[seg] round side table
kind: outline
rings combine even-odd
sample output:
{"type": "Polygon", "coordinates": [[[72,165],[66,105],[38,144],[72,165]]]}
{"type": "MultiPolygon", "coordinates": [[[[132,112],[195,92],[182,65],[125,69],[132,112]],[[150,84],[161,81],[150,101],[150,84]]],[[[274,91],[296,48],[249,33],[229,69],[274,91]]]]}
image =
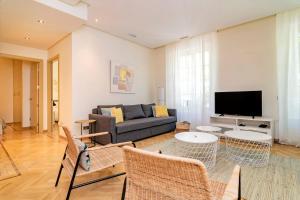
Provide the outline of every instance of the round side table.
{"type": "Polygon", "coordinates": [[[218,143],[218,151],[220,148],[220,139],[225,136],[224,135],[222,132],[221,134],[222,128],[214,126],[197,126],[196,129],[197,131],[204,132],[211,134],[212,134],[218,137],[219,142],[218,143]]]}
{"type": "Polygon", "coordinates": [[[199,160],[204,163],[205,166],[209,169],[214,167],[216,162],[217,146],[218,138],[214,135],[202,132],[180,132],[182,133],[177,133],[175,136],[177,142],[176,147],[179,156],[196,159],[199,160]]]}
{"type": "Polygon", "coordinates": [[[83,125],[86,125],[84,124],[88,125],[93,123],[97,121],[95,120],[79,120],[75,121],[75,123],[80,124],[81,130],[81,136],[83,133],[83,125]]]}
{"type": "Polygon", "coordinates": [[[231,131],[225,131],[226,139],[226,148],[227,156],[232,160],[236,162],[241,165],[248,165],[256,167],[262,167],[268,164],[270,153],[270,149],[272,142],[272,137],[268,135],[261,133],[250,131],[235,130],[231,131]]]}
{"type": "Polygon", "coordinates": [[[224,134],[220,133],[222,130],[220,127],[210,126],[197,126],[196,129],[197,131],[209,133],[215,135],[219,137],[224,134]]]}

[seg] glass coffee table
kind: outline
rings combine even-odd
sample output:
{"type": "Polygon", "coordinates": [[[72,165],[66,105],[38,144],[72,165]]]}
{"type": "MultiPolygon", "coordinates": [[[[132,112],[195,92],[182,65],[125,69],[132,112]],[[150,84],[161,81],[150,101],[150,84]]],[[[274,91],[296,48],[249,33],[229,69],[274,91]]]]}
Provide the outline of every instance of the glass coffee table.
{"type": "Polygon", "coordinates": [[[175,147],[177,156],[196,159],[199,160],[204,163],[205,166],[209,169],[214,167],[216,162],[217,147],[218,141],[218,137],[214,136],[214,135],[202,132],[182,132],[175,135],[176,142],[175,147]]]}

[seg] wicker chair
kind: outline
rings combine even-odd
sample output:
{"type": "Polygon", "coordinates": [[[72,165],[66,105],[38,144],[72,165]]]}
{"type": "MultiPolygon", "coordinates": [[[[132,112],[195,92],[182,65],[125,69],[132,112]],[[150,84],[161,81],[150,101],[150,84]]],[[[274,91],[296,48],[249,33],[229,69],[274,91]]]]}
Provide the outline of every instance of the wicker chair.
{"type": "Polygon", "coordinates": [[[131,142],[126,142],[114,144],[109,144],[104,146],[100,146],[86,149],[87,150],[80,151],[78,147],[75,143],[73,138],[80,139],[98,136],[108,134],[107,132],[90,134],[81,136],[73,137],[67,127],[63,127],[67,140],[68,144],[65,151],[59,172],[56,180],[55,187],[58,185],[61,173],[63,168],[66,170],[67,174],[71,177],[71,181],[69,187],[66,199],[69,199],[72,189],[74,189],[87,185],[101,181],[119,176],[125,174],[125,172],[120,173],[94,180],[83,183],[77,185],[73,185],[74,183],[75,177],[86,175],[95,172],[100,171],[113,166],[119,163],[123,162],[122,151],[121,146],[127,145],[131,145],[135,146],[135,144],[131,142]],[[90,156],[91,162],[90,170],[88,172],[79,166],[80,156],[86,151],[88,151],[90,156]]]}
{"type": "Polygon", "coordinates": [[[169,156],[132,148],[127,146],[123,147],[124,153],[124,160],[127,176],[124,183],[122,199],[131,200],[220,200],[233,200],[240,199],[240,183],[240,167],[236,166],[229,182],[227,185],[216,181],[209,180],[205,166],[200,161],[192,159],[169,156]]]}

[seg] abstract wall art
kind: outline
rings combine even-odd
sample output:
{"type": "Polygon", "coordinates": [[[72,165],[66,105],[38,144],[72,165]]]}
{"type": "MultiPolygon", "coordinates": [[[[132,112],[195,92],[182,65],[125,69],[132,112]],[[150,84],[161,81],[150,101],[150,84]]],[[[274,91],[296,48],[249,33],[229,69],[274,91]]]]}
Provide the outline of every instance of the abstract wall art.
{"type": "Polygon", "coordinates": [[[133,67],[113,61],[110,62],[111,72],[111,92],[114,93],[135,93],[134,88],[134,80],[135,76],[134,72],[133,67]]]}

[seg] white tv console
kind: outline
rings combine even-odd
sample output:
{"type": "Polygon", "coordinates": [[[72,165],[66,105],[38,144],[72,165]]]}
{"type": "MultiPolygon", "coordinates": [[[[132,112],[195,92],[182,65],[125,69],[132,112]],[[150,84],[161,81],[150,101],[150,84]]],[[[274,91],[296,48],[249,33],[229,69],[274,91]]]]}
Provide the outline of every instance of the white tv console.
{"type": "Polygon", "coordinates": [[[254,118],[246,116],[240,116],[226,115],[222,116],[215,114],[210,117],[210,124],[214,126],[217,126],[223,128],[238,130],[246,130],[259,132],[264,133],[269,135],[273,138],[274,123],[273,119],[269,118],[261,117],[256,117],[254,118]],[[264,124],[268,126],[265,128],[260,128],[259,126],[260,124],[264,124]],[[240,124],[244,124],[246,126],[240,126],[240,124]]]}

